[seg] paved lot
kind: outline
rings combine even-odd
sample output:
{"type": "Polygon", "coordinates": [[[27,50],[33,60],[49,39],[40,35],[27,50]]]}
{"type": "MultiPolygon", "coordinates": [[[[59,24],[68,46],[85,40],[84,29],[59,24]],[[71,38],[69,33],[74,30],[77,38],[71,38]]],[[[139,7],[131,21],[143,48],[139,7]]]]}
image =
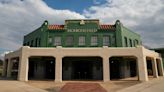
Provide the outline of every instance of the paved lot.
{"type": "Polygon", "coordinates": [[[151,81],[146,82],[138,84],[134,86],[129,87],[118,91],[119,92],[164,92],[164,77],[159,77],[161,78],[151,80],[151,81]]]}
{"type": "MultiPolygon", "coordinates": [[[[66,92],[70,89],[67,89],[68,88],[69,88],[73,91],[71,92],[75,92],[72,90],[77,90],[77,89],[81,91],[82,90],[84,89],[84,91],[85,92],[85,90],[90,90],[90,87],[88,89],[88,86],[90,86],[96,83],[97,88],[98,87],[104,88],[107,92],[116,92],[118,90],[131,86],[141,83],[138,81],[134,80],[130,79],[130,80],[128,79],[124,79],[126,80],[112,81],[107,82],[97,81],[64,81],[61,83],[54,83],[54,81],[30,81],[26,83],[28,84],[35,87],[46,90],[50,92],[59,92],[61,88],[62,91],[62,89],[66,89],[68,90],[66,92]],[[63,86],[66,84],[70,84],[68,85],[72,87],[65,86],[67,87],[63,86]],[[70,85],[75,85],[73,84],[80,84],[77,86],[72,86],[70,85]],[[81,85],[82,84],[87,84],[89,83],[90,85],[81,85]],[[101,84],[99,86],[97,84],[101,84]],[[81,90],[80,87],[82,88],[81,90]],[[80,86],[84,86],[82,87],[80,86]]],[[[93,90],[96,89],[94,88],[93,88],[93,90]]],[[[95,87],[95,85],[93,86],[95,87]]],[[[63,90],[62,92],[64,92],[63,90]]],[[[95,91],[93,91],[91,91],[93,92],[95,91]]]]}
{"type": "Polygon", "coordinates": [[[81,90],[79,91],[84,90],[82,89],[87,90],[83,92],[98,92],[95,90],[99,90],[99,92],[134,92],[164,92],[164,77],[161,77],[157,79],[155,78],[151,79],[150,81],[141,83],[137,81],[125,80],[105,82],[81,82],[77,81],[72,83],[72,80],[70,84],[70,81],[61,83],[56,83],[53,81],[36,81],[22,82],[10,80],[0,80],[0,92],[79,92],[77,91],[69,91],[71,89],[75,89],[81,90]],[[76,86],[73,84],[78,84],[76,83],[81,84],[76,86]],[[68,84],[68,86],[66,87],[63,85],[68,84]],[[85,85],[85,83],[89,83],[89,85],[85,85]],[[88,88],[86,87],[88,86],[92,86],[92,87],[88,88]],[[83,86],[81,89],[81,85],[83,86]],[[92,84],[93,84],[94,84],[93,87],[92,84]],[[69,87],[70,89],[68,89],[69,87]],[[64,88],[65,90],[63,90],[64,88]],[[67,91],[65,91],[66,89],[67,91]],[[97,89],[98,88],[100,89],[97,89]],[[103,91],[100,91],[101,90],[103,91]]]}
{"type": "Polygon", "coordinates": [[[36,88],[28,85],[22,82],[14,81],[10,81],[12,80],[8,81],[10,80],[0,80],[0,92],[47,92],[41,89],[36,88]]]}
{"type": "Polygon", "coordinates": [[[43,89],[49,92],[59,92],[59,91],[62,87],[63,86],[66,84],[62,82],[63,83],[56,83],[52,80],[50,81],[32,81],[24,82],[27,84],[34,87],[38,88],[43,89]]]}
{"type": "Polygon", "coordinates": [[[102,87],[103,87],[109,92],[115,92],[122,89],[132,86],[139,84],[141,82],[137,81],[125,80],[121,80],[117,81],[114,81],[102,83],[100,83],[102,87]]]}

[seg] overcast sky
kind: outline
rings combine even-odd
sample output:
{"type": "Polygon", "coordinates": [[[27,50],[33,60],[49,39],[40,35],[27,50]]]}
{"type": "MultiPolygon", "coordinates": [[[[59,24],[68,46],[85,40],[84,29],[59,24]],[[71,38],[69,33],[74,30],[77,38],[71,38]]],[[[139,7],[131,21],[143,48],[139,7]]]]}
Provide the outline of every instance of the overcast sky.
{"type": "Polygon", "coordinates": [[[101,23],[105,23],[114,24],[117,19],[118,19],[126,26],[130,29],[139,34],[142,36],[143,44],[152,48],[157,48],[164,47],[164,0],[0,0],[0,54],[1,54],[6,51],[15,50],[19,48],[22,44],[23,38],[24,35],[32,31],[37,28],[42,24],[44,20],[48,20],[51,24],[63,24],[65,19],[82,19],[87,18],[92,19],[100,19],[101,23]]]}

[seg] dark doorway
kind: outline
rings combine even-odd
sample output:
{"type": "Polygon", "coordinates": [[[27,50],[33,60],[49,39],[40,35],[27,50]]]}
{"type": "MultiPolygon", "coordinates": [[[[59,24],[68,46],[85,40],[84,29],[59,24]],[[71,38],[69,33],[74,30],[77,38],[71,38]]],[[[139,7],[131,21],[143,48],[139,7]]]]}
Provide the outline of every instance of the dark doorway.
{"type": "Polygon", "coordinates": [[[135,60],[133,61],[129,61],[130,63],[130,76],[133,77],[137,76],[137,65],[135,60]]]}
{"type": "Polygon", "coordinates": [[[5,72],[4,77],[7,77],[7,73],[8,63],[8,59],[5,60],[6,63],[4,63],[5,65],[5,69],[4,74],[5,72]]]}
{"type": "Polygon", "coordinates": [[[109,66],[110,70],[109,68],[110,72],[110,80],[114,80],[123,79],[127,78],[134,77],[134,78],[131,78],[131,80],[139,80],[137,79],[135,77],[136,75],[137,77],[137,65],[136,61],[137,62],[135,57],[131,56],[127,57],[129,56],[125,57],[127,56],[123,57],[113,57],[109,58],[109,66]]]}
{"type": "Polygon", "coordinates": [[[73,64],[72,65],[74,69],[74,78],[77,79],[91,79],[93,74],[92,73],[92,62],[83,61],[80,61],[76,62],[72,62],[73,64]]]}
{"type": "Polygon", "coordinates": [[[63,58],[62,68],[63,66],[62,73],[62,79],[65,80],[102,80],[102,59],[99,57],[67,57],[63,58]]]}
{"type": "Polygon", "coordinates": [[[163,76],[162,69],[162,61],[161,63],[160,59],[156,59],[156,63],[157,67],[156,65],[157,68],[158,76],[163,76]]]}
{"type": "Polygon", "coordinates": [[[38,80],[44,80],[51,79],[55,79],[55,58],[51,57],[30,57],[29,60],[29,68],[28,77],[31,81],[31,79],[38,80]]]}
{"type": "Polygon", "coordinates": [[[18,75],[18,72],[19,68],[18,70],[19,66],[19,57],[15,57],[17,58],[13,58],[11,59],[12,63],[12,70],[11,75],[13,79],[17,79],[18,75]]]}
{"type": "Polygon", "coordinates": [[[147,66],[148,76],[153,76],[153,74],[152,63],[151,59],[147,58],[147,62],[146,60],[147,64],[147,66]]]}
{"type": "Polygon", "coordinates": [[[46,67],[45,71],[46,75],[45,78],[50,79],[55,79],[55,61],[53,60],[50,60],[46,61],[46,65],[45,63],[46,67]]]}
{"type": "Polygon", "coordinates": [[[110,79],[119,79],[120,77],[120,62],[118,58],[111,58],[110,61],[110,79]]]}

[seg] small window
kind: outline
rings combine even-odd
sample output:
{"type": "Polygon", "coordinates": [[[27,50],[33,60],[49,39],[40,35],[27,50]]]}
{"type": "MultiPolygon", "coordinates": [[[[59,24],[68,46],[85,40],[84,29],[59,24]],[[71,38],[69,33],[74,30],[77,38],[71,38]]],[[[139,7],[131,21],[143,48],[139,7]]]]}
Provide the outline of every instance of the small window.
{"type": "Polygon", "coordinates": [[[49,37],[48,39],[48,43],[51,44],[52,42],[52,37],[49,37]]]}
{"type": "Polygon", "coordinates": [[[67,36],[66,41],[66,45],[68,46],[72,46],[73,44],[73,36],[67,36]]]}
{"type": "Polygon", "coordinates": [[[41,46],[41,38],[38,38],[38,46],[41,46]]]}
{"type": "Polygon", "coordinates": [[[92,36],[91,39],[91,46],[99,45],[98,44],[98,36],[92,36]]]}
{"type": "Polygon", "coordinates": [[[85,45],[85,36],[79,36],[79,46],[81,46],[85,45]]]}
{"type": "Polygon", "coordinates": [[[103,46],[109,46],[110,42],[110,39],[109,41],[110,37],[111,36],[103,36],[103,46]]]}
{"type": "Polygon", "coordinates": [[[129,39],[130,45],[131,48],[132,46],[132,41],[133,40],[129,39]]]}
{"type": "Polygon", "coordinates": [[[55,38],[54,36],[54,46],[61,46],[61,37],[60,36],[56,36],[55,38]]]}
{"type": "Polygon", "coordinates": [[[111,41],[111,45],[115,45],[116,43],[116,39],[114,35],[113,34],[111,41]]]}
{"type": "Polygon", "coordinates": [[[31,45],[29,43],[29,42],[27,42],[27,46],[31,45]]]}
{"type": "Polygon", "coordinates": [[[32,39],[30,47],[33,47],[33,41],[32,39]]]}
{"type": "Polygon", "coordinates": [[[133,42],[134,46],[136,46],[135,41],[134,39],[133,42]]]}
{"type": "Polygon", "coordinates": [[[35,40],[35,47],[37,47],[38,39],[37,37],[35,40]]]}
{"type": "Polygon", "coordinates": [[[136,44],[139,45],[138,39],[137,41],[136,39],[136,44]]]}
{"type": "Polygon", "coordinates": [[[128,37],[124,37],[125,45],[125,47],[128,47],[127,38],[128,37]]]}

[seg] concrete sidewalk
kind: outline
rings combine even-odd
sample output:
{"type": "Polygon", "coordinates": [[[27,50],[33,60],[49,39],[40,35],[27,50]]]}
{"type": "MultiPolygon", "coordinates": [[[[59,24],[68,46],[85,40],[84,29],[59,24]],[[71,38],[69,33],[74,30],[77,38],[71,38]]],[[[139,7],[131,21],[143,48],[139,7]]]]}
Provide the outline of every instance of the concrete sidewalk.
{"type": "MultiPolygon", "coordinates": [[[[103,84],[103,89],[104,87],[107,91],[112,92],[164,92],[164,77],[160,77],[157,79],[155,78],[147,82],[140,83],[138,84],[133,82],[117,82],[118,81],[114,82],[104,83],[100,83],[102,87],[103,84]],[[131,85],[130,87],[127,87],[127,83],[128,83],[128,86],[131,85]],[[132,86],[133,84],[135,86],[132,86]],[[124,85],[125,87],[123,87],[124,85]],[[114,88],[116,89],[113,89],[114,88]]],[[[49,92],[47,91],[52,92],[57,92],[59,91],[55,91],[59,84],[55,84],[54,82],[45,82],[47,83],[43,82],[43,83],[38,82],[35,84],[39,86],[41,85],[46,86],[42,84],[46,83],[44,84],[48,85],[46,84],[52,85],[52,88],[56,89],[53,91],[46,90],[45,88],[42,89],[38,87],[34,86],[35,82],[31,84],[30,82],[22,82],[14,80],[0,80],[0,92],[49,92]],[[30,84],[32,85],[27,85],[30,84]]],[[[62,85],[64,85],[63,83],[62,85]]]]}
{"type": "Polygon", "coordinates": [[[130,87],[117,91],[118,92],[164,92],[164,77],[159,77],[158,79],[154,79],[147,82],[144,82],[130,87]]]}
{"type": "Polygon", "coordinates": [[[24,83],[24,82],[17,81],[13,81],[9,80],[11,81],[7,80],[0,80],[0,92],[47,92],[47,91],[40,89],[30,86],[29,85],[24,83]]]}

